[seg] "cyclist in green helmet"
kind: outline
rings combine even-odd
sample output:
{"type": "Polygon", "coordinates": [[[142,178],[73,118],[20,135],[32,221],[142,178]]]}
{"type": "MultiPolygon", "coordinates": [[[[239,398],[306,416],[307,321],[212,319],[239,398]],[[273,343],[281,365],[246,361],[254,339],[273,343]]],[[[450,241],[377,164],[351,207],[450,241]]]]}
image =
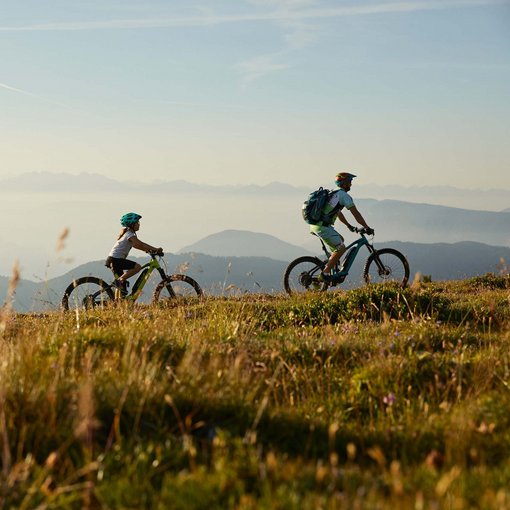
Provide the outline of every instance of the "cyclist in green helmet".
{"type": "Polygon", "coordinates": [[[330,281],[332,277],[330,273],[332,269],[346,251],[344,239],[332,226],[337,218],[346,225],[351,232],[355,230],[355,227],[351,225],[342,212],[344,208],[350,211],[354,218],[360,225],[366,229],[368,234],[373,234],[374,230],[370,228],[359,211],[357,209],[352,198],[348,193],[352,185],[352,181],[356,176],[347,172],[341,172],[336,175],[335,182],[339,189],[331,193],[328,201],[324,209],[324,215],[327,219],[315,225],[310,225],[310,231],[322,239],[331,251],[331,255],[321,275],[322,281],[330,281]]]}
{"type": "Polygon", "coordinates": [[[138,273],[141,269],[141,265],[131,260],[128,260],[127,257],[132,247],[147,252],[156,252],[162,254],[164,250],[160,247],[156,248],[138,239],[136,232],[140,229],[140,220],[142,216],[136,213],[131,212],[125,214],[121,217],[120,222],[123,227],[119,235],[106,260],[105,265],[111,269],[116,279],[112,285],[120,290],[123,295],[127,294],[128,279],[138,273]]]}

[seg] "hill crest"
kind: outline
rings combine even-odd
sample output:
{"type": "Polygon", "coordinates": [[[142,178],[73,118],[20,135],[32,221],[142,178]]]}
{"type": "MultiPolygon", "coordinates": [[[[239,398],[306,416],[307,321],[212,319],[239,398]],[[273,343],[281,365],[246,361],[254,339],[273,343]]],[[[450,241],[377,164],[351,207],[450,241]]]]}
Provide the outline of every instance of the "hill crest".
{"type": "Polygon", "coordinates": [[[302,247],[291,244],[269,234],[262,233],[245,230],[228,229],[207,236],[192,244],[184,247],[176,252],[180,254],[191,252],[196,252],[214,256],[227,256],[248,257],[252,256],[267,257],[277,260],[288,261],[302,255],[313,255],[313,253],[302,247]]]}

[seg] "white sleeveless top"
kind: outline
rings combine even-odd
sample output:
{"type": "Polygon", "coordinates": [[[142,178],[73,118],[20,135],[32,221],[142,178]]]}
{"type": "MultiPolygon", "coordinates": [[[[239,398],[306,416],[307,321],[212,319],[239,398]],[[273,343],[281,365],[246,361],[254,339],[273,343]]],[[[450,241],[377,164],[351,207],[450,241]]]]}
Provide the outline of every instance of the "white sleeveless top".
{"type": "Polygon", "coordinates": [[[113,258],[118,258],[125,259],[129,253],[132,247],[132,243],[128,240],[133,237],[137,237],[135,232],[131,230],[127,230],[121,238],[117,240],[115,244],[110,251],[109,256],[113,258]]]}

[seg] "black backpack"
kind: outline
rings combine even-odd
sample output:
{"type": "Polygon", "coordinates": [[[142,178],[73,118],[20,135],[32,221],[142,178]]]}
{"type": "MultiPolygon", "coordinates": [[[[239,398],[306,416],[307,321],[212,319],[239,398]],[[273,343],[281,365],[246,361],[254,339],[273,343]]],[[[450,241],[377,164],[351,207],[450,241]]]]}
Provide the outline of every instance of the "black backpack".
{"type": "Polygon", "coordinates": [[[332,191],[320,187],[319,189],[312,192],[302,206],[302,214],[305,221],[310,224],[317,224],[324,221],[330,224],[340,206],[336,206],[328,215],[324,215],[324,209],[331,195],[336,192],[336,190],[332,191]]]}

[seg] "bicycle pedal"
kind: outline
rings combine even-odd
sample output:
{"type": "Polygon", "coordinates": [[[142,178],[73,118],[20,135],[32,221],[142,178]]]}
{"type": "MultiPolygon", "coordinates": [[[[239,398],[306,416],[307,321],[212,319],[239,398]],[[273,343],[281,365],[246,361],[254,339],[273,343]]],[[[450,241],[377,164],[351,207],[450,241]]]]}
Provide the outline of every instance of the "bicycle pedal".
{"type": "Polygon", "coordinates": [[[346,275],[338,273],[332,276],[331,283],[335,285],[343,283],[346,277],[346,275]]]}

